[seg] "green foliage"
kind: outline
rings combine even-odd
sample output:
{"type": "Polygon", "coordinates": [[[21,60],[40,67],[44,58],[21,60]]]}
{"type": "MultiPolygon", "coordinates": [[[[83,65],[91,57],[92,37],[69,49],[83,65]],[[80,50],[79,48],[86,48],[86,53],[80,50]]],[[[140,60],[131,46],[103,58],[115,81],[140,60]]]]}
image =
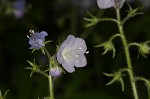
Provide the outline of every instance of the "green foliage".
{"type": "Polygon", "coordinates": [[[0,90],[0,99],[6,99],[7,94],[9,91],[8,89],[4,94],[3,96],[0,90]]]}

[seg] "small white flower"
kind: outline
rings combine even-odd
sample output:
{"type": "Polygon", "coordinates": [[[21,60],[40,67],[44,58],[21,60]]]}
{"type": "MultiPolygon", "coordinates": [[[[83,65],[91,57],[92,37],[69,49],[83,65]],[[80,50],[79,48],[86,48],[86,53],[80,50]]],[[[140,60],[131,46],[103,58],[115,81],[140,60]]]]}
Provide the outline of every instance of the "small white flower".
{"type": "Polygon", "coordinates": [[[59,49],[57,53],[57,59],[60,64],[62,64],[63,68],[70,73],[74,72],[75,70],[74,66],[75,67],[82,67],[86,66],[87,62],[86,58],[84,54],[86,53],[87,48],[86,44],[84,40],[80,38],[76,38],[72,35],[69,35],[67,38],[62,44],[59,49]]]}

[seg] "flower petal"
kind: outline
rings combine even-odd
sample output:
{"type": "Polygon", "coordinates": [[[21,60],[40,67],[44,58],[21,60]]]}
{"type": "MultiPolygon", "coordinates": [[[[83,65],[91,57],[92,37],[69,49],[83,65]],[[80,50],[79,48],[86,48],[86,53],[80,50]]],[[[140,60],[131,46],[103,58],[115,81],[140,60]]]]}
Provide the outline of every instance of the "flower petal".
{"type": "Polygon", "coordinates": [[[75,39],[75,37],[73,35],[69,35],[65,41],[64,41],[60,47],[60,48],[64,49],[68,44],[69,46],[71,41],[72,43],[75,39]]]}
{"type": "Polygon", "coordinates": [[[75,66],[78,67],[83,67],[87,65],[87,61],[85,55],[78,55],[77,57],[76,55],[76,60],[74,62],[75,66]]]}
{"type": "Polygon", "coordinates": [[[73,63],[71,63],[64,61],[62,64],[63,68],[70,73],[74,72],[75,70],[73,63]]]}
{"type": "Polygon", "coordinates": [[[64,60],[61,54],[60,48],[59,51],[57,53],[57,61],[61,64],[64,60]]]}
{"type": "Polygon", "coordinates": [[[67,44],[64,49],[70,50],[74,45],[76,38],[74,36],[70,35],[69,35],[67,39],[70,38],[70,39],[67,43],[67,44]]]}
{"type": "Polygon", "coordinates": [[[80,38],[76,38],[75,41],[75,42],[72,48],[74,54],[84,54],[86,52],[87,48],[86,44],[84,40],[80,38]]]}
{"type": "Polygon", "coordinates": [[[63,56],[62,58],[62,53],[64,49],[68,44],[69,42],[75,39],[76,38],[72,35],[69,35],[67,38],[62,44],[59,49],[57,53],[57,59],[60,64],[64,61],[63,56]]]}
{"type": "Polygon", "coordinates": [[[98,7],[102,9],[106,9],[111,7],[114,6],[113,0],[97,0],[98,7]]]}
{"type": "Polygon", "coordinates": [[[40,36],[43,37],[48,36],[47,32],[43,31],[41,33],[40,31],[40,36]]]}

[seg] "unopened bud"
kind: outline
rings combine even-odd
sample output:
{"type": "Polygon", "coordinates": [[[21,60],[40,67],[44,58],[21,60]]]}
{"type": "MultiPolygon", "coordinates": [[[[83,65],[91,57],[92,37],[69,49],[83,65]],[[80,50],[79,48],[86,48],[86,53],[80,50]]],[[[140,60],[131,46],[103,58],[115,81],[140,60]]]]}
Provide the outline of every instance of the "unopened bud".
{"type": "Polygon", "coordinates": [[[57,66],[57,67],[50,68],[52,69],[50,70],[51,76],[56,77],[60,76],[62,72],[62,69],[61,68],[57,66]]]}

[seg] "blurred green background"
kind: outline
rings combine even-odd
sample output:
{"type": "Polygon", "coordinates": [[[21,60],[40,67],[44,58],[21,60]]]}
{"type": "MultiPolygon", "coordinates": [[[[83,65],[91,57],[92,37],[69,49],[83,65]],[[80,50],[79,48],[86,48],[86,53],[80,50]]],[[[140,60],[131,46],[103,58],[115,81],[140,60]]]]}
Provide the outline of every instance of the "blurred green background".
{"type": "MultiPolygon", "coordinates": [[[[105,55],[101,55],[104,49],[100,48],[94,48],[94,46],[99,44],[107,40],[114,34],[118,32],[117,27],[115,23],[107,22],[102,22],[94,26],[85,29],[85,25],[89,23],[83,20],[83,18],[88,17],[87,10],[94,15],[98,17],[115,17],[115,11],[113,8],[105,10],[100,10],[97,5],[95,0],[27,0],[16,9],[14,5],[15,0],[1,0],[0,3],[0,90],[4,93],[8,89],[10,90],[7,96],[7,99],[35,99],[45,97],[48,95],[48,83],[47,79],[40,75],[35,73],[31,78],[29,76],[31,71],[23,69],[29,65],[25,60],[33,60],[34,57],[39,65],[46,66],[47,62],[47,57],[43,55],[40,51],[37,51],[33,54],[31,54],[31,50],[29,50],[30,45],[28,44],[28,40],[27,35],[29,35],[29,30],[32,29],[36,31],[45,31],[48,33],[48,37],[46,37],[46,40],[52,40],[53,42],[47,46],[50,53],[54,54],[56,49],[56,45],[65,40],[68,35],[72,34],[78,37],[85,39],[88,49],[90,53],[86,55],[88,63],[86,67],[82,68],[78,68],[74,73],[70,74],[68,73],[64,74],[59,78],[55,80],[54,89],[56,99],[133,99],[132,92],[130,84],[128,75],[124,76],[125,86],[125,91],[121,93],[121,87],[119,83],[115,83],[109,86],[104,85],[112,79],[103,75],[104,71],[105,72],[109,73],[120,69],[126,67],[125,59],[121,41],[118,39],[114,40],[115,47],[117,52],[115,57],[116,58],[112,59],[112,52],[108,53],[105,55]]],[[[125,25],[125,31],[128,42],[140,42],[150,40],[150,11],[148,7],[144,7],[143,11],[144,15],[137,16],[129,20],[125,25]]],[[[142,76],[150,79],[150,54],[147,59],[141,56],[137,60],[138,51],[136,47],[132,47],[130,51],[133,64],[134,73],[139,76],[142,76]]],[[[147,91],[144,84],[142,82],[138,82],[138,92],[141,99],[147,99],[147,91]]],[[[129,9],[126,3],[122,9],[121,14],[123,18],[127,13],[125,11],[129,9]]],[[[140,5],[136,2],[131,4],[134,8],[140,5]]]]}

